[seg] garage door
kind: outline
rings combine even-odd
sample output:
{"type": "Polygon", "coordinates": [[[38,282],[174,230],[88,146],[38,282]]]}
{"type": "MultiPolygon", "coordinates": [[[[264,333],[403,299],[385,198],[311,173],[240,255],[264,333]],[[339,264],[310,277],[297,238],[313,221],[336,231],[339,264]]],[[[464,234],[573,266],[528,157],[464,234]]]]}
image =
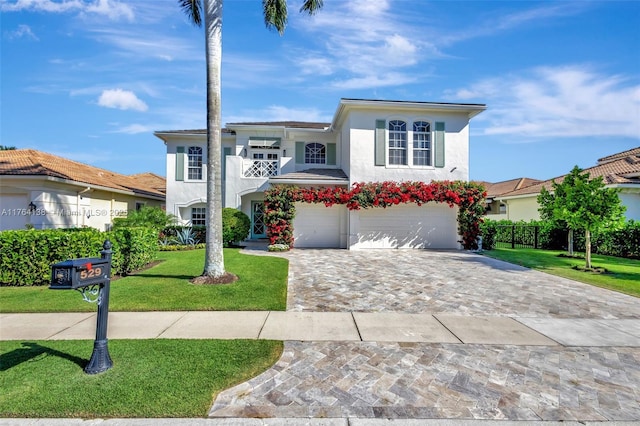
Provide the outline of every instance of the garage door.
{"type": "Polygon", "coordinates": [[[413,204],[392,206],[385,208],[373,208],[359,211],[359,230],[357,234],[357,244],[354,248],[418,248],[451,249],[459,248],[457,230],[457,207],[451,208],[446,204],[436,203],[431,203],[420,206],[413,204]]]}
{"type": "Polygon", "coordinates": [[[331,207],[327,207],[321,204],[296,203],[296,216],[293,221],[294,231],[294,247],[303,248],[342,248],[346,247],[346,229],[347,211],[345,206],[339,205],[335,205],[331,207]]]}

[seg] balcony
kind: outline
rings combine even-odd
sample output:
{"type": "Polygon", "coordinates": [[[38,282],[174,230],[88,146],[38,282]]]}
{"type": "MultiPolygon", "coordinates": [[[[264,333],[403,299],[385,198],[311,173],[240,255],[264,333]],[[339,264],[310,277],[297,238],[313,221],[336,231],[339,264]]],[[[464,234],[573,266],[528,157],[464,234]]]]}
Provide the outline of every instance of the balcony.
{"type": "Polygon", "coordinates": [[[279,160],[253,160],[247,161],[246,159],[243,163],[243,176],[247,178],[266,178],[278,175],[279,167],[279,160]]]}

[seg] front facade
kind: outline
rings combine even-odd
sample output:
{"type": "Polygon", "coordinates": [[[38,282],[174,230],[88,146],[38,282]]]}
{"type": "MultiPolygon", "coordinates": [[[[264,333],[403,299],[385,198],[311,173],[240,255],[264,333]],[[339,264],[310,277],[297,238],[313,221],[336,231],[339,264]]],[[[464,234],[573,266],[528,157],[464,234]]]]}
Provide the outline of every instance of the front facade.
{"type": "Polygon", "coordinates": [[[30,149],[0,151],[0,230],[15,230],[28,228],[41,229],[91,227],[102,231],[109,230],[115,218],[127,216],[128,212],[145,206],[165,208],[164,178],[150,174],[127,176],[73,161],[54,155],[30,149]]]}
{"type": "MultiPolygon", "coordinates": [[[[224,206],[243,210],[252,220],[250,239],[266,238],[263,204],[265,190],[276,184],[289,184],[303,187],[350,186],[357,182],[469,180],[469,123],[471,118],[486,109],[485,105],[341,99],[332,121],[328,123],[281,122],[229,123],[222,133],[222,186],[224,206]]],[[[430,203],[422,206],[399,205],[388,208],[350,211],[343,205],[326,206],[310,204],[297,204],[294,225],[295,247],[370,248],[458,248],[457,210],[446,205],[430,203]]],[[[196,225],[204,224],[206,215],[206,130],[189,131],[159,131],[154,134],[165,142],[167,149],[167,211],[177,216],[182,223],[196,225]]]]}

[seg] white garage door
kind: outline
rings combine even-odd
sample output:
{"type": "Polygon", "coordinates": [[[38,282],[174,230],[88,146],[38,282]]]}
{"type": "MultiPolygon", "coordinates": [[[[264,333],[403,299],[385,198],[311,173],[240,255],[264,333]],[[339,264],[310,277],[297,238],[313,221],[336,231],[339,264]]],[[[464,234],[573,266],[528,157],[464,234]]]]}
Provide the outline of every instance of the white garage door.
{"type": "Polygon", "coordinates": [[[0,218],[0,230],[24,230],[29,218],[26,212],[29,202],[27,195],[3,194],[1,199],[0,218]]]}
{"type": "Polygon", "coordinates": [[[373,208],[359,211],[359,223],[358,242],[354,248],[416,248],[455,249],[459,248],[457,229],[457,207],[451,208],[446,204],[438,203],[429,203],[421,206],[413,204],[401,205],[384,208],[373,208]]]}
{"type": "Polygon", "coordinates": [[[346,248],[346,225],[347,211],[345,206],[339,205],[335,205],[331,207],[327,207],[323,204],[296,203],[296,216],[293,221],[294,231],[294,247],[303,248],[346,248]],[[341,239],[341,234],[345,236],[341,239]]]}

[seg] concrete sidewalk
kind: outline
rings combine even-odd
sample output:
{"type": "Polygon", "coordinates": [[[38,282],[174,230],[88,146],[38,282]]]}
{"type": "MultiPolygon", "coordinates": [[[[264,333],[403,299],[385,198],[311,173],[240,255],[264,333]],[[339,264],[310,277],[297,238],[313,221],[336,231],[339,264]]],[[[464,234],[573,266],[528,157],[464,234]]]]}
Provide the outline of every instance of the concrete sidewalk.
{"type": "MultiPolygon", "coordinates": [[[[108,339],[150,339],[161,338],[200,339],[264,339],[294,341],[321,341],[423,343],[454,343],[499,345],[640,347],[640,319],[574,319],[489,316],[466,316],[446,314],[430,314],[339,312],[246,311],[196,311],[192,312],[112,312],[109,316],[108,339]]],[[[0,340],[89,340],[95,337],[96,313],[36,313],[32,314],[0,314],[0,340]]]]}

